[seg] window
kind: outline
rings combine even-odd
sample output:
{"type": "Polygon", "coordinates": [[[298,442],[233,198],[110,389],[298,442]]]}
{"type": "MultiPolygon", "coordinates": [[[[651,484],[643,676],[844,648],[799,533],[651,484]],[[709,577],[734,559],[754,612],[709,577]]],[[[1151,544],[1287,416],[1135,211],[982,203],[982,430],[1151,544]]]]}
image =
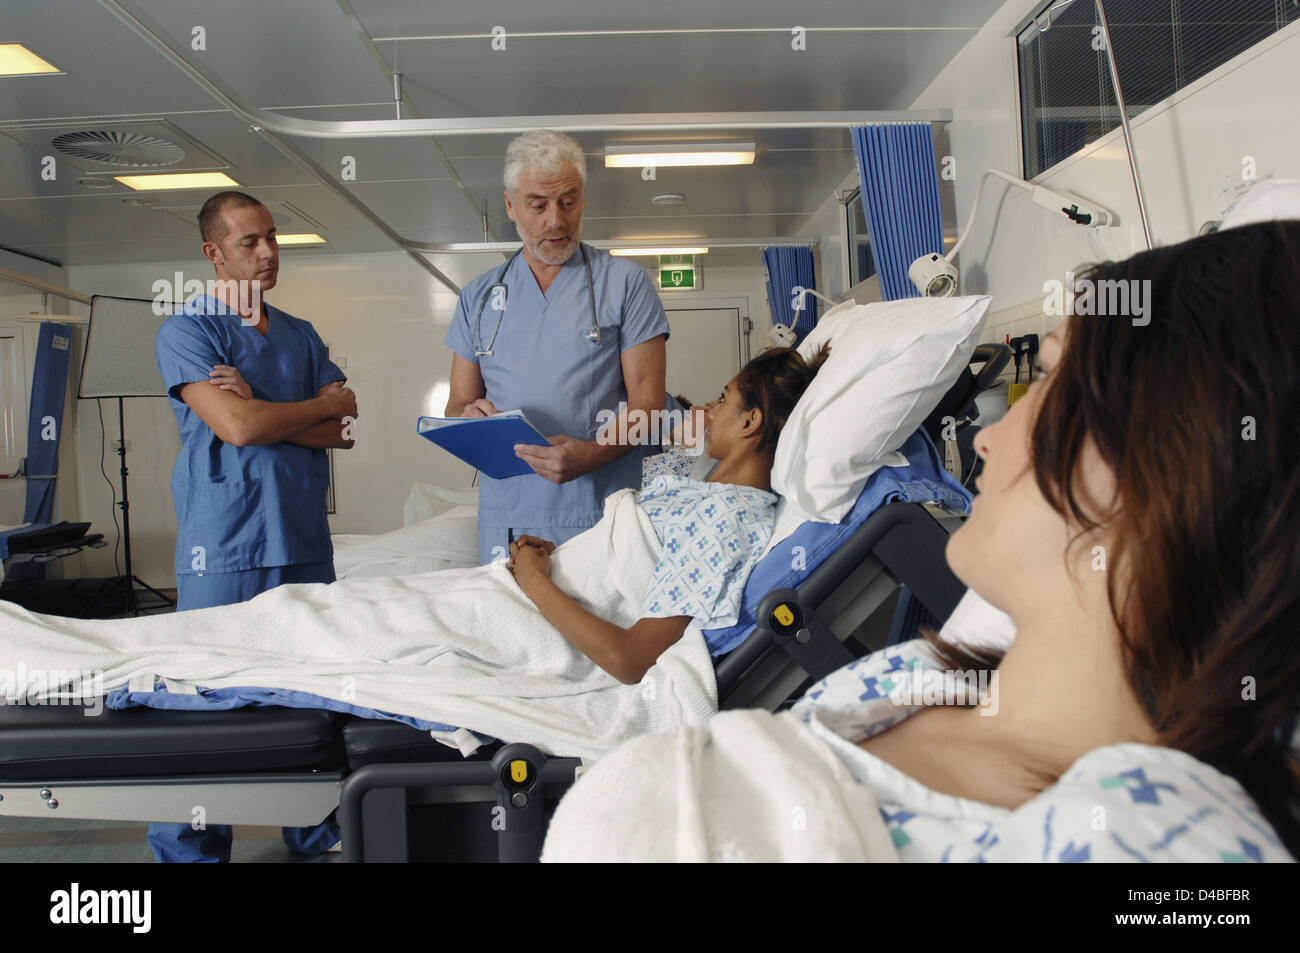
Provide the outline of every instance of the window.
{"type": "MultiPolygon", "coordinates": [[[[1121,124],[1096,10],[1093,0],[1053,0],[1039,8],[1035,19],[1017,37],[1025,178],[1032,179],[1121,124]]],[[[1300,17],[1299,0],[1106,0],[1106,10],[1120,78],[1131,118],[1188,85],[1300,17]]]]}
{"type": "Polygon", "coordinates": [[[848,231],[849,267],[850,271],[849,288],[853,287],[876,273],[860,190],[854,190],[845,202],[848,231]]]}

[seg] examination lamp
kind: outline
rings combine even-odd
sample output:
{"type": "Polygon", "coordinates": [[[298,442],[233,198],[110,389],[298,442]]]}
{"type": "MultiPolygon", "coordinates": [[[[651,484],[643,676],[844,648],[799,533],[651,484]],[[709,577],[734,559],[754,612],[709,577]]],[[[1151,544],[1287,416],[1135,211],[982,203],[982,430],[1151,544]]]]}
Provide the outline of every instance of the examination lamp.
{"type": "MultiPolygon", "coordinates": [[[[793,347],[797,343],[798,337],[797,333],[791,326],[781,323],[774,323],[765,336],[764,349],[793,347]]],[[[794,312],[802,312],[806,307],[806,296],[812,295],[834,308],[843,302],[838,302],[810,288],[802,288],[793,305],[794,312]]]]}
{"type": "Polygon", "coordinates": [[[981,196],[989,177],[997,177],[1019,188],[1029,191],[1033,202],[1063,216],[1078,225],[1093,228],[1109,226],[1114,222],[1113,214],[1097,205],[1070,193],[1050,189],[1021,179],[994,168],[985,173],[972,204],[965,229],[952,249],[945,255],[934,253],[917,258],[909,268],[908,275],[913,284],[924,297],[943,297],[955,295],[958,285],[958,271],[952,262],[972,230],[981,196]]]}
{"type": "Polygon", "coordinates": [[[797,341],[797,333],[787,325],[777,323],[772,325],[765,337],[764,350],[776,348],[787,348],[794,347],[797,341]]]}

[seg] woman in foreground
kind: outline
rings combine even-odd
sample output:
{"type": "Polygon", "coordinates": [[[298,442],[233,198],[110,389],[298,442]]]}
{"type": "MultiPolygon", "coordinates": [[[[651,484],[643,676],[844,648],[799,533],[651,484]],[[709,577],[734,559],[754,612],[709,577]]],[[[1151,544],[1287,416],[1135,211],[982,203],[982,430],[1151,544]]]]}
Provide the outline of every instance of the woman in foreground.
{"type": "Polygon", "coordinates": [[[555,813],[543,859],[858,859],[920,861],[1286,861],[1300,853],[1300,777],[1293,743],[1300,697],[1300,298],[1300,221],[1234,229],[1094,268],[1083,281],[1149,282],[1149,324],[1120,315],[1070,317],[1042,346],[1042,374],[1002,421],[979,432],[974,443],[985,464],[971,516],[948,544],[947,559],[960,579],[1016,622],[1016,640],[1004,654],[924,639],[868,656],[815,685],[790,714],[722,713],[703,729],[630,741],[582,777],[555,813]],[[768,764],[755,767],[747,790],[726,785],[710,759],[735,765],[737,751],[758,752],[771,739],[768,764]],[[997,678],[981,706],[953,705],[955,673],[997,669],[997,678]],[[783,790],[776,781],[787,760],[804,766],[783,790]]]}

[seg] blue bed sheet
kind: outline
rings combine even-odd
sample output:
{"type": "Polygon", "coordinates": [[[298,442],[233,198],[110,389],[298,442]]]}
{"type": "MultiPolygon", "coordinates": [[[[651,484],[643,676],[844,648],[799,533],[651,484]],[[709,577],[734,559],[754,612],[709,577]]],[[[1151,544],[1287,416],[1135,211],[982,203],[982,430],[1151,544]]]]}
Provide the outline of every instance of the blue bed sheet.
{"type": "Polygon", "coordinates": [[[896,501],[941,504],[955,512],[968,513],[972,495],[943,468],[934,445],[924,431],[918,431],[899,448],[908,461],[906,466],[881,468],[869,477],[851,512],[838,524],[807,521],[763,558],[751,574],[746,586],[740,619],[733,626],[703,631],[711,656],[717,657],[731,651],[743,642],[755,628],[755,613],[762,598],[773,589],[795,587],[817,568],[880,507],[896,501]]]}
{"type": "Polygon", "coordinates": [[[411,717],[361,707],[308,693],[282,689],[251,687],[234,687],[206,689],[195,694],[167,692],[165,685],[158,684],[153,691],[131,691],[122,686],[107,693],[105,705],[113,710],[140,707],[175,710],[227,710],[245,707],[277,707],[323,709],[370,719],[395,721],[407,724],[424,731],[456,731],[455,727],[411,717]]]}

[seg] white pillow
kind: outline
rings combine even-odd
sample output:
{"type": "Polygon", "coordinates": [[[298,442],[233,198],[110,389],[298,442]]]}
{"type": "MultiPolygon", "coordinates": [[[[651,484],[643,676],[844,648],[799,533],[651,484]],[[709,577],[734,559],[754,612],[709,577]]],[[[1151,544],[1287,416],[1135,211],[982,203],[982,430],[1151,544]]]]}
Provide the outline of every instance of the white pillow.
{"type": "Polygon", "coordinates": [[[796,406],[778,440],[772,476],[773,490],[792,501],[810,519],[838,523],[852,508],[865,483],[920,426],[971,360],[991,299],[988,295],[946,298],[914,298],[863,305],[840,305],[828,312],[798,348],[805,357],[813,355],[823,342],[830,341],[830,356],[796,406]]]}
{"type": "Polygon", "coordinates": [[[1277,220],[1300,219],[1300,180],[1266,179],[1256,183],[1227,210],[1220,226],[1221,230],[1262,222],[1277,220]]]}

